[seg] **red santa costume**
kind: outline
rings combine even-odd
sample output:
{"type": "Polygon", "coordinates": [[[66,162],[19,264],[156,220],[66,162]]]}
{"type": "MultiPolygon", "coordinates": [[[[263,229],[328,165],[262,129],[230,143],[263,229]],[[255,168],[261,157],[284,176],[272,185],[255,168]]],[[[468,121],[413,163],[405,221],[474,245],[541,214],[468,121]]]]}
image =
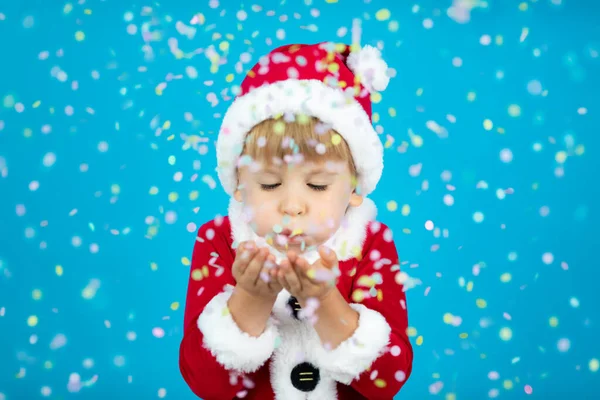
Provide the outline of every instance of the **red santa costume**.
{"type": "MultiPolygon", "coordinates": [[[[227,216],[206,223],[199,230],[193,252],[184,319],[184,334],[180,348],[180,370],[191,390],[204,400],[221,400],[239,398],[263,400],[393,399],[411,373],[413,353],[406,331],[408,325],[406,303],[398,257],[390,229],[376,220],[376,206],[367,196],[359,207],[349,207],[340,229],[324,244],[336,252],[341,273],[336,287],[359,315],[358,326],[353,335],[334,349],[325,348],[311,323],[311,319],[285,289],[279,293],[265,331],[258,337],[252,337],[239,329],[226,308],[235,282],[231,271],[238,243],[253,239],[261,246],[270,246],[255,234],[250,223],[251,213],[232,197],[237,185],[236,164],[242,150],[244,138],[254,125],[274,116],[299,113],[316,117],[339,133],[348,144],[357,169],[360,194],[366,196],[375,189],[383,171],[383,147],[371,121],[371,92],[384,90],[388,83],[387,68],[378,49],[368,46],[355,50],[328,42],[311,45],[290,45],[278,48],[259,60],[243,81],[240,92],[225,115],[217,142],[218,174],[222,185],[231,198],[227,216]]],[[[312,250],[302,255],[312,264],[318,257],[318,253],[312,250]]],[[[279,261],[285,256],[272,247],[271,251],[279,261]]]]}

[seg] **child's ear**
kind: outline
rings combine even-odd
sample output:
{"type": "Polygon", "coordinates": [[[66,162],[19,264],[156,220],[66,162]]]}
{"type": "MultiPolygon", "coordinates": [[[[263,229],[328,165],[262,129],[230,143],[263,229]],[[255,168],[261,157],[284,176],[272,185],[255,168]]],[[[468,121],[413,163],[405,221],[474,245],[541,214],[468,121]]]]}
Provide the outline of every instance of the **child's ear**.
{"type": "Polygon", "coordinates": [[[351,206],[356,207],[360,206],[363,202],[363,196],[356,194],[356,192],[353,192],[351,195],[349,203],[351,206]]]}
{"type": "Polygon", "coordinates": [[[234,192],[234,197],[236,201],[241,202],[242,202],[242,194],[240,190],[239,189],[234,192]]]}

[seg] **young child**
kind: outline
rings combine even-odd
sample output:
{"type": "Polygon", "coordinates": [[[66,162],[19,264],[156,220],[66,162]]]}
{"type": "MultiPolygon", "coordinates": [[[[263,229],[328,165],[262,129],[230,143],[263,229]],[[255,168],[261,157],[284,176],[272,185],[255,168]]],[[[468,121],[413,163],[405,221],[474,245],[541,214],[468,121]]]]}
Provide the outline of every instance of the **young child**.
{"type": "Polygon", "coordinates": [[[408,325],[403,280],[391,231],[376,219],[376,206],[366,196],[374,190],[383,171],[383,147],[371,121],[371,94],[385,89],[388,83],[387,66],[376,48],[366,46],[359,50],[329,42],[310,45],[290,45],[278,48],[259,60],[243,81],[240,93],[225,115],[217,142],[218,176],[225,190],[231,197],[227,216],[208,222],[199,229],[194,249],[184,317],[184,334],[180,348],[180,371],[193,393],[206,400],[243,398],[265,400],[392,399],[411,374],[413,353],[406,331],[408,325]]]}

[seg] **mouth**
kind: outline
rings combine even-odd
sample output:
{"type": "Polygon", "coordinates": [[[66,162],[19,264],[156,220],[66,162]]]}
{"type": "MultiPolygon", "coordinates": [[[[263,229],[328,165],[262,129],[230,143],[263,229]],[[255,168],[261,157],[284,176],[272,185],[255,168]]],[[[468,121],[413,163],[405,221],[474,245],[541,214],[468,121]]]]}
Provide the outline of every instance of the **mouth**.
{"type": "Polygon", "coordinates": [[[277,236],[283,240],[280,240],[286,244],[300,244],[306,240],[306,236],[302,229],[295,229],[293,230],[289,229],[285,229],[280,232],[277,236]]]}

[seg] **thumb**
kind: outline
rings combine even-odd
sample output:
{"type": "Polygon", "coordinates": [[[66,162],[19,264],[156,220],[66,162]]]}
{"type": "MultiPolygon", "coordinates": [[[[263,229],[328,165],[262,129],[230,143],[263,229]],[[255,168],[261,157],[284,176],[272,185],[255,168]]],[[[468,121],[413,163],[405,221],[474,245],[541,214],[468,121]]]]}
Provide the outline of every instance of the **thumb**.
{"type": "Polygon", "coordinates": [[[320,246],[318,251],[324,266],[328,268],[333,268],[337,263],[337,257],[334,251],[329,248],[325,246],[320,246]]]}

